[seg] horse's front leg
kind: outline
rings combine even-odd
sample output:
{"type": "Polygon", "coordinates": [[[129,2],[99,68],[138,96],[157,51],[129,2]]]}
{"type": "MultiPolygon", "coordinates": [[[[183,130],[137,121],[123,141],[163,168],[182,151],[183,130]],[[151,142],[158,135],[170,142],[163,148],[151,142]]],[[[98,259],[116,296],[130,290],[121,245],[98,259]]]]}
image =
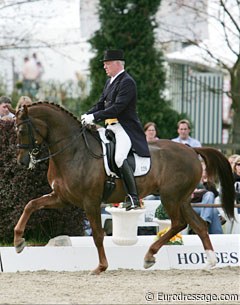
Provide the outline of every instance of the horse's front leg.
{"type": "Polygon", "coordinates": [[[105,250],[103,244],[104,236],[104,232],[102,228],[101,221],[101,212],[100,207],[97,207],[97,209],[93,211],[86,211],[86,214],[90,222],[90,223],[92,230],[93,239],[98,251],[99,260],[99,264],[97,268],[91,271],[91,274],[97,275],[104,271],[108,268],[108,262],[105,254],[105,250]]]}
{"type": "Polygon", "coordinates": [[[56,195],[54,193],[50,193],[52,194],[42,196],[42,197],[29,201],[25,207],[23,212],[19,219],[17,224],[14,229],[14,245],[17,253],[18,253],[22,252],[25,246],[25,241],[23,237],[26,225],[32,213],[37,210],[44,208],[58,208],[62,206],[63,206],[56,195]]]}

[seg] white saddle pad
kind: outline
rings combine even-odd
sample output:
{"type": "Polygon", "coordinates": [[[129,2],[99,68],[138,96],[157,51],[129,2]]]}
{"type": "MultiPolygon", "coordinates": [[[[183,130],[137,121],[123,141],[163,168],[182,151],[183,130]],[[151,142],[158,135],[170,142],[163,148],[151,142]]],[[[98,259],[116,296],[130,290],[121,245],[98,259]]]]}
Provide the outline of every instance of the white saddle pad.
{"type": "MultiPolygon", "coordinates": [[[[150,157],[143,157],[136,155],[138,154],[133,153],[135,161],[135,167],[134,176],[141,176],[147,174],[150,169],[151,164],[151,160],[150,157]]],[[[101,127],[102,128],[98,128],[98,130],[100,137],[102,141],[103,155],[105,171],[108,176],[113,176],[118,177],[115,173],[110,170],[107,158],[106,149],[106,143],[109,143],[109,140],[106,138],[105,133],[105,128],[101,127]]]]}

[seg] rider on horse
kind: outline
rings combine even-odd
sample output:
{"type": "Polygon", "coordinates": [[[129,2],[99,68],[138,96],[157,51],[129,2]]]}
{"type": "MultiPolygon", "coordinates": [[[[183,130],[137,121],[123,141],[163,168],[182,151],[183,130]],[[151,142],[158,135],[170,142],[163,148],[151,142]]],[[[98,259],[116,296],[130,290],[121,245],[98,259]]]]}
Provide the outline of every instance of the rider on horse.
{"type": "Polygon", "coordinates": [[[140,204],[137,189],[133,172],[127,160],[128,154],[131,148],[141,157],[150,157],[149,149],[147,144],[146,137],[136,111],[137,93],[136,84],[134,80],[124,69],[124,60],[123,51],[119,50],[107,50],[104,54],[103,62],[106,73],[110,78],[106,82],[103,92],[97,104],[81,117],[82,121],[86,124],[91,124],[94,120],[96,123],[105,120],[106,128],[110,130],[115,134],[116,142],[115,161],[118,168],[127,193],[127,197],[124,206],[127,210],[139,208],[140,204]]]}

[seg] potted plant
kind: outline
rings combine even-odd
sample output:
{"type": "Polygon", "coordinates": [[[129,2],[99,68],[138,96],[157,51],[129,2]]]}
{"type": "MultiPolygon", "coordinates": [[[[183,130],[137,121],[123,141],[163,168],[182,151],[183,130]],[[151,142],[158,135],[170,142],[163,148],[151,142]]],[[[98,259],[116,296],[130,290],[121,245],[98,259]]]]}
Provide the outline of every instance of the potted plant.
{"type": "Polygon", "coordinates": [[[155,217],[160,220],[170,219],[169,218],[169,217],[162,203],[160,203],[160,204],[157,208],[155,212],[155,217]]]}
{"type": "MultiPolygon", "coordinates": [[[[154,221],[158,223],[159,225],[159,231],[157,234],[156,239],[158,239],[163,235],[169,230],[171,225],[171,221],[162,203],[160,203],[155,212],[155,216],[154,221]]],[[[170,245],[181,245],[183,244],[182,235],[179,233],[172,237],[167,244],[170,245]]]]}
{"type": "Polygon", "coordinates": [[[155,212],[155,216],[154,221],[155,222],[159,224],[159,231],[160,231],[166,228],[171,226],[171,220],[170,220],[168,215],[162,203],[160,203],[160,204],[157,208],[155,212]]]}

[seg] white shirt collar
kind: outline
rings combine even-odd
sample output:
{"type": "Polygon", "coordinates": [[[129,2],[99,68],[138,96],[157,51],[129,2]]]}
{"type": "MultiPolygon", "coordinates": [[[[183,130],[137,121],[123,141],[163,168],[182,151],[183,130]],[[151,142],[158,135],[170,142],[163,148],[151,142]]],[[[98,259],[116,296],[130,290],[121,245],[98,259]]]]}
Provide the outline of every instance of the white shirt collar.
{"type": "Polygon", "coordinates": [[[122,70],[113,77],[111,77],[110,82],[110,84],[122,73],[124,72],[124,69],[122,70]]]}

